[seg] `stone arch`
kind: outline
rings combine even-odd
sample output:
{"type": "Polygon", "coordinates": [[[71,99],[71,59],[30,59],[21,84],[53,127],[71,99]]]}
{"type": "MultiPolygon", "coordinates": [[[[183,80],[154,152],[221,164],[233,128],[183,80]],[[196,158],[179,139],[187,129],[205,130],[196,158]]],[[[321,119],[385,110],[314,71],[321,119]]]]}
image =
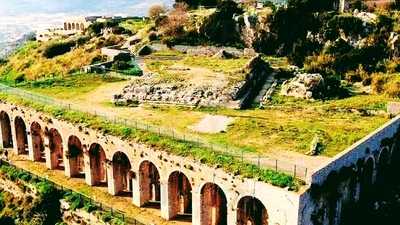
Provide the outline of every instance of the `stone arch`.
{"type": "Polygon", "coordinates": [[[131,168],[131,164],[128,157],[125,153],[118,151],[113,155],[112,164],[113,172],[113,176],[115,191],[116,194],[131,194],[132,190],[132,185],[131,172],[130,174],[131,168]]]}
{"type": "Polygon", "coordinates": [[[265,207],[261,201],[254,197],[250,196],[246,196],[242,198],[241,198],[237,206],[237,225],[268,225],[268,216],[267,211],[265,207]]]}
{"type": "Polygon", "coordinates": [[[85,29],[84,24],[82,22],[80,25],[80,28],[83,32],[85,29]]]}
{"type": "Polygon", "coordinates": [[[68,158],[69,164],[70,173],[71,177],[75,177],[84,178],[85,174],[84,156],[83,151],[83,147],[81,142],[79,138],[73,135],[71,135],[68,139],[68,150],[66,154],[67,158],[68,158]]]}
{"type": "Polygon", "coordinates": [[[64,23],[64,30],[67,30],[68,29],[68,25],[65,21],[64,23]]]}
{"type": "Polygon", "coordinates": [[[189,180],[186,175],[179,171],[174,171],[176,172],[171,173],[168,179],[168,208],[169,206],[170,219],[181,217],[191,217],[192,211],[192,188],[189,180]]]}
{"type": "Polygon", "coordinates": [[[384,183],[387,179],[385,178],[389,177],[390,169],[390,149],[389,151],[388,147],[385,147],[383,148],[382,148],[378,158],[377,167],[377,173],[376,178],[378,186],[379,185],[383,185],[384,183]]]}
{"type": "Polygon", "coordinates": [[[71,30],[72,28],[72,27],[71,23],[68,23],[68,30],[71,30]]]}
{"type": "Polygon", "coordinates": [[[72,30],[75,30],[75,23],[72,23],[72,30]]]}
{"type": "Polygon", "coordinates": [[[90,166],[90,172],[92,181],[92,185],[96,185],[107,184],[106,160],[106,157],[105,152],[101,145],[96,143],[94,143],[90,146],[89,150],[90,166]]]}
{"type": "Polygon", "coordinates": [[[201,195],[200,200],[201,217],[200,218],[201,222],[199,223],[202,225],[227,225],[227,201],[226,196],[222,189],[217,185],[213,183],[206,183],[202,188],[200,192],[201,195]]]}
{"type": "Polygon", "coordinates": [[[14,121],[16,135],[16,139],[17,149],[18,155],[26,155],[29,153],[28,150],[28,142],[27,131],[26,126],[24,121],[21,117],[17,116],[14,121]]]}
{"type": "Polygon", "coordinates": [[[146,206],[146,205],[150,206],[154,205],[155,206],[159,206],[160,204],[161,197],[160,188],[160,176],[159,172],[157,168],[152,162],[148,161],[144,161],[140,164],[139,171],[139,177],[140,197],[140,201],[142,205],[146,206]]]}
{"type": "Polygon", "coordinates": [[[10,118],[6,112],[2,111],[1,110],[0,116],[0,120],[2,143],[4,148],[9,148],[13,147],[11,124],[10,118]]]}
{"type": "Polygon", "coordinates": [[[392,171],[396,171],[400,170],[400,138],[398,134],[397,136],[396,134],[395,139],[392,149],[391,156],[391,161],[392,171]]]}
{"type": "Polygon", "coordinates": [[[372,193],[372,189],[374,181],[374,176],[375,164],[374,159],[373,157],[369,157],[366,161],[365,159],[364,165],[362,169],[361,181],[360,190],[360,200],[364,200],[371,197],[370,194],[372,193]]]}
{"type": "Polygon", "coordinates": [[[63,146],[62,141],[63,143],[62,138],[59,132],[54,128],[52,128],[48,133],[49,143],[50,155],[51,165],[51,169],[57,169],[64,170],[63,146]]]}
{"type": "Polygon", "coordinates": [[[33,122],[30,129],[31,131],[32,144],[33,158],[34,161],[45,162],[46,158],[45,155],[44,138],[44,134],[41,128],[41,125],[37,122],[33,122]]]}

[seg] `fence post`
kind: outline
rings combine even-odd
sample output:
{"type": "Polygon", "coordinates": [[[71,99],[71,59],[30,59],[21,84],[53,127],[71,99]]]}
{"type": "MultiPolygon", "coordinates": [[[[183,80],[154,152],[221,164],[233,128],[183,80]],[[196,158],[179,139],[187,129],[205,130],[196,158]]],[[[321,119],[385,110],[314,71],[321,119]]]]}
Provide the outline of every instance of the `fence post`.
{"type": "Polygon", "coordinates": [[[296,169],[296,163],[294,166],[294,178],[296,178],[296,171],[297,167],[296,169]]]}
{"type": "Polygon", "coordinates": [[[275,163],[275,170],[277,173],[278,169],[278,160],[276,158],[275,163]]]}

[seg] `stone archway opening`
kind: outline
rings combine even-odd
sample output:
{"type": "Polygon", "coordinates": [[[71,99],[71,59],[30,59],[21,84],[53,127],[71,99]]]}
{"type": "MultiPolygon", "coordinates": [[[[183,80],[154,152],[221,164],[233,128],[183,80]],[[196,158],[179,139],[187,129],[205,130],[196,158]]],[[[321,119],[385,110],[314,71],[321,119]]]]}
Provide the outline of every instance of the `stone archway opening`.
{"type": "Polygon", "coordinates": [[[374,167],[374,161],[372,157],[365,161],[363,168],[362,169],[361,181],[360,190],[360,200],[364,201],[365,200],[371,199],[371,197],[373,186],[373,178],[375,165],[374,167]]]}
{"type": "Polygon", "coordinates": [[[192,188],[188,178],[182,172],[176,171],[169,176],[168,183],[168,197],[170,217],[171,219],[186,220],[191,220],[192,216],[192,188]]]}
{"type": "Polygon", "coordinates": [[[75,30],[75,23],[72,23],[72,30],[75,30]]]}
{"type": "Polygon", "coordinates": [[[26,126],[24,121],[21,117],[17,116],[15,119],[14,123],[15,127],[16,135],[17,149],[18,155],[28,155],[29,151],[28,146],[28,142],[27,131],[26,126]]]}
{"type": "Polygon", "coordinates": [[[112,161],[113,175],[114,182],[115,192],[118,195],[128,196],[132,197],[132,184],[131,169],[131,165],[128,157],[125,153],[121,152],[116,152],[113,157],[112,161]]]}
{"type": "Polygon", "coordinates": [[[68,30],[71,30],[72,28],[72,27],[71,23],[68,23],[68,30]]]}
{"type": "Polygon", "coordinates": [[[10,118],[6,112],[2,111],[0,114],[0,119],[1,133],[3,148],[12,148],[13,146],[11,124],[10,118]]]}
{"type": "Polygon", "coordinates": [[[213,183],[206,183],[201,190],[201,200],[200,204],[201,210],[201,225],[227,225],[227,200],[225,195],[222,189],[217,185],[213,183]]]}
{"type": "Polygon", "coordinates": [[[44,139],[44,134],[39,123],[35,122],[34,121],[31,125],[31,132],[32,144],[33,156],[33,160],[39,162],[45,162],[46,160],[45,154],[44,139]]]}
{"type": "Polygon", "coordinates": [[[85,169],[84,160],[83,147],[78,137],[72,135],[72,136],[69,137],[68,142],[68,150],[66,155],[68,159],[70,168],[70,173],[71,177],[84,178],[85,176],[85,169]]]}
{"type": "Polygon", "coordinates": [[[387,181],[391,178],[389,177],[390,169],[390,152],[388,148],[383,148],[381,151],[381,152],[378,159],[377,172],[376,181],[377,179],[377,185],[382,186],[380,185],[385,185],[386,181],[387,181]]]}
{"type": "Polygon", "coordinates": [[[64,168],[63,151],[62,138],[60,134],[56,129],[52,128],[49,132],[48,136],[49,140],[49,144],[51,165],[51,169],[55,169],[64,170],[65,166],[64,168]]]}
{"type": "Polygon", "coordinates": [[[90,166],[90,172],[92,181],[92,185],[102,186],[106,186],[107,185],[107,181],[106,158],[105,152],[101,145],[97,144],[98,143],[94,143],[90,146],[89,150],[90,166]]]}
{"type": "Polygon", "coordinates": [[[68,29],[68,25],[65,21],[64,23],[64,30],[67,30],[68,29]]]}
{"type": "Polygon", "coordinates": [[[84,31],[85,29],[83,22],[82,24],[81,22],[80,27],[81,31],[84,31]]]}
{"type": "Polygon", "coordinates": [[[143,206],[153,207],[158,208],[160,208],[160,199],[161,201],[160,195],[161,197],[160,190],[160,176],[157,168],[154,164],[149,161],[145,161],[141,163],[139,170],[139,174],[140,196],[140,201],[143,206]]]}
{"type": "Polygon", "coordinates": [[[262,203],[261,201],[254,197],[248,196],[241,198],[240,200],[237,207],[237,225],[268,225],[268,216],[267,211],[265,207],[262,203]]]}

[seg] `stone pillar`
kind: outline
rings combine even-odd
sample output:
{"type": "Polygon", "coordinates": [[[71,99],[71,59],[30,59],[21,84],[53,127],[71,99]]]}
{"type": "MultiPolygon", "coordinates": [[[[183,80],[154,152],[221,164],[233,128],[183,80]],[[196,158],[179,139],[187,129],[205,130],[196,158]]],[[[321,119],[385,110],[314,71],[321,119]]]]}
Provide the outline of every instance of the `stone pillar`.
{"type": "Polygon", "coordinates": [[[67,153],[69,149],[68,148],[68,141],[64,141],[62,145],[63,145],[63,156],[64,170],[65,176],[69,177],[70,178],[71,178],[73,174],[71,172],[71,167],[69,157],[67,157],[67,153]]]}
{"type": "Polygon", "coordinates": [[[86,184],[91,185],[89,186],[94,186],[94,179],[93,181],[91,170],[92,170],[90,162],[90,155],[88,150],[86,146],[82,147],[84,148],[83,159],[84,157],[84,166],[85,180],[86,184]]]}
{"type": "Polygon", "coordinates": [[[49,169],[54,169],[54,166],[52,162],[52,158],[51,151],[49,146],[50,142],[49,137],[46,135],[44,138],[44,146],[46,166],[49,169]]]}
{"type": "Polygon", "coordinates": [[[227,225],[233,225],[237,224],[237,207],[230,198],[229,199],[227,194],[227,225]]]}
{"type": "Polygon", "coordinates": [[[116,189],[114,180],[113,171],[112,161],[107,161],[107,174],[108,180],[107,178],[108,182],[108,190],[109,194],[114,195],[114,197],[117,193],[116,194],[116,189]]]}
{"type": "Polygon", "coordinates": [[[169,206],[168,195],[168,180],[160,180],[160,190],[161,194],[160,198],[161,202],[161,215],[163,219],[169,220],[170,218],[169,206]]]}
{"type": "Polygon", "coordinates": [[[193,187],[192,194],[192,225],[200,225],[201,223],[200,219],[201,217],[201,194],[202,193],[198,192],[198,187],[193,187]]]}
{"type": "Polygon", "coordinates": [[[29,160],[34,161],[35,161],[35,158],[33,146],[32,134],[31,133],[30,127],[29,124],[26,130],[28,145],[28,156],[29,160]]]}
{"type": "Polygon", "coordinates": [[[140,185],[140,171],[136,172],[135,173],[136,176],[134,176],[132,178],[132,201],[135,206],[140,207],[144,204],[143,203],[141,200],[141,193],[142,191],[140,185]]]}
{"type": "Polygon", "coordinates": [[[13,145],[13,150],[16,155],[18,155],[18,147],[17,138],[15,125],[14,120],[15,119],[11,119],[10,117],[10,122],[11,130],[13,145]]]}

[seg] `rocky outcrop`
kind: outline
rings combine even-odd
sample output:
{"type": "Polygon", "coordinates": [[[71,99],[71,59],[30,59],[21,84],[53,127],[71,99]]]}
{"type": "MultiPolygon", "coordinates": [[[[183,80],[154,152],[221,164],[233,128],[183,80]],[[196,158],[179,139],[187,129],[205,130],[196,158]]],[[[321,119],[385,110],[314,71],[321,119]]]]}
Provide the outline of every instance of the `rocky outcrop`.
{"type": "Polygon", "coordinates": [[[272,71],[268,63],[262,60],[259,55],[249,61],[245,68],[236,72],[244,74],[244,79],[231,83],[223,82],[191,83],[185,82],[163,83],[154,83],[151,78],[147,78],[134,81],[123,89],[121,93],[113,96],[113,102],[117,105],[136,105],[140,103],[175,104],[193,106],[221,106],[233,108],[242,108],[251,103],[255,95],[257,94],[264,83],[266,78],[272,71]],[[215,83],[222,83],[224,84],[218,85],[215,83]]]}
{"type": "Polygon", "coordinates": [[[296,98],[311,99],[320,97],[322,95],[321,92],[324,86],[324,81],[323,77],[319,74],[315,74],[299,73],[293,78],[284,82],[282,85],[281,94],[285,96],[291,96],[296,98]]]}
{"type": "Polygon", "coordinates": [[[124,88],[122,94],[114,95],[113,102],[117,105],[134,105],[143,102],[169,104],[181,104],[191,106],[215,106],[222,105],[230,100],[231,95],[228,90],[221,89],[217,87],[197,86],[192,86],[186,87],[180,84],[151,84],[150,82],[141,84],[133,83],[124,88]]]}

